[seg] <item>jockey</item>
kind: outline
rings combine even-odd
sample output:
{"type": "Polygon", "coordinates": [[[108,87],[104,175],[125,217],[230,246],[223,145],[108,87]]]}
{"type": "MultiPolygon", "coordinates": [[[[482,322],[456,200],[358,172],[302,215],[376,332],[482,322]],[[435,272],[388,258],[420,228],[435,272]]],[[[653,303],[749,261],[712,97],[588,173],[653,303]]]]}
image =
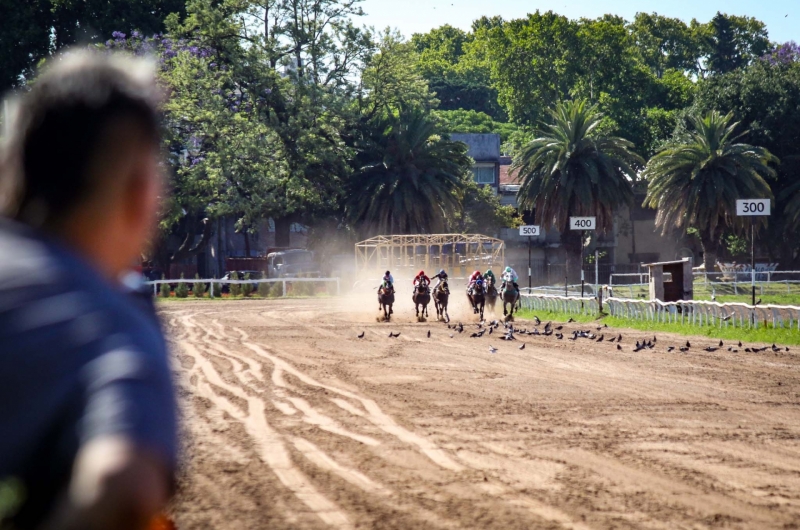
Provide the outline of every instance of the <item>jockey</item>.
{"type": "Polygon", "coordinates": [[[517,275],[516,271],[509,266],[504,269],[502,276],[504,283],[510,281],[513,285],[517,291],[519,291],[519,287],[517,283],[518,279],[518,275],[517,275]]]}
{"type": "Polygon", "coordinates": [[[487,284],[487,286],[490,285],[496,284],[496,278],[492,270],[488,268],[486,272],[483,276],[487,284]]]}
{"type": "Polygon", "coordinates": [[[392,293],[394,293],[394,286],[393,288],[394,279],[390,272],[390,271],[387,270],[383,278],[382,279],[383,283],[382,286],[387,287],[391,290],[392,293]]]}
{"type": "Polygon", "coordinates": [[[477,270],[472,273],[472,274],[469,279],[467,292],[470,294],[472,293],[472,289],[478,279],[482,278],[481,271],[477,270]]]}
{"type": "Polygon", "coordinates": [[[413,281],[413,284],[416,291],[416,286],[423,280],[425,280],[428,285],[430,285],[430,278],[428,278],[425,274],[423,270],[421,270],[415,277],[413,281]]]}
{"type": "MultiPolygon", "coordinates": [[[[445,270],[443,268],[441,271],[432,278],[436,279],[436,283],[433,287],[434,291],[437,289],[442,282],[446,282],[448,280],[448,276],[445,270]]],[[[449,289],[444,290],[449,294],[449,289]]]]}

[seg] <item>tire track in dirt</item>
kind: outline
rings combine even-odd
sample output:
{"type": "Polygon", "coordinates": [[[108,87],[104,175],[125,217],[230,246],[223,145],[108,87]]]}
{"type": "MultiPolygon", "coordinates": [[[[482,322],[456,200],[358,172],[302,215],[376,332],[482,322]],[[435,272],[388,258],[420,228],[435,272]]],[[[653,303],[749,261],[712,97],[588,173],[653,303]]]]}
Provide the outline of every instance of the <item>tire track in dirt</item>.
{"type": "Polygon", "coordinates": [[[195,358],[197,369],[202,372],[208,382],[198,380],[198,388],[203,395],[234,418],[243,423],[252,439],[259,445],[259,457],[275,474],[281,482],[288,488],[311,510],[330,526],[344,530],[349,530],[352,525],[347,515],[313,486],[308,478],[295,467],[280,435],[266,423],[265,410],[265,403],[262,399],[248,395],[238,387],[231,385],[224,381],[212,366],[192,343],[197,337],[191,337],[194,325],[189,315],[180,319],[189,332],[190,338],[182,343],[183,349],[195,358]],[[246,401],[249,406],[246,415],[227,400],[217,395],[211,388],[210,384],[215,385],[246,401]]]}

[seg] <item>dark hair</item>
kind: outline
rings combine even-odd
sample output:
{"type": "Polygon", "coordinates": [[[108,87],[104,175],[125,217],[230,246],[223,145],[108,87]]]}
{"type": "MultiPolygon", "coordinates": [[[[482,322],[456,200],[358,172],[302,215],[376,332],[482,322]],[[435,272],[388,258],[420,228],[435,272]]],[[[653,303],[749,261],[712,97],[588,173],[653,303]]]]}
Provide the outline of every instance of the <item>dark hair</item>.
{"type": "Polygon", "coordinates": [[[12,201],[8,213],[19,220],[33,224],[45,224],[61,219],[89,195],[108,182],[102,181],[106,177],[113,177],[113,171],[99,179],[90,174],[91,165],[99,154],[98,148],[103,138],[113,127],[122,124],[147,141],[158,144],[160,131],[157,93],[151,68],[142,69],[142,61],[97,53],[74,52],[50,60],[55,63],[37,79],[28,93],[21,98],[11,135],[9,156],[12,184],[12,201]]]}

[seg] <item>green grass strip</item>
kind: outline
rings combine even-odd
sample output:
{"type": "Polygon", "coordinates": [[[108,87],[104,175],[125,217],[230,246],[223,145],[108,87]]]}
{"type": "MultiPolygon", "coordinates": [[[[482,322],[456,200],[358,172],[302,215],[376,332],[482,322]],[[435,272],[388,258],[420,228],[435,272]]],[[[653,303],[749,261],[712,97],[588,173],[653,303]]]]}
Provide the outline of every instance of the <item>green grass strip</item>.
{"type": "Polygon", "coordinates": [[[625,328],[651,332],[661,332],[672,333],[689,336],[699,336],[752,343],[791,345],[800,345],[800,333],[797,329],[773,328],[770,323],[767,328],[761,327],[756,329],[683,324],[677,323],[661,323],[645,320],[631,319],[609,316],[596,316],[555,312],[523,310],[516,314],[522,319],[533,319],[534,315],[539,317],[542,321],[566,322],[571,318],[580,323],[603,323],[615,328],[625,328]]]}

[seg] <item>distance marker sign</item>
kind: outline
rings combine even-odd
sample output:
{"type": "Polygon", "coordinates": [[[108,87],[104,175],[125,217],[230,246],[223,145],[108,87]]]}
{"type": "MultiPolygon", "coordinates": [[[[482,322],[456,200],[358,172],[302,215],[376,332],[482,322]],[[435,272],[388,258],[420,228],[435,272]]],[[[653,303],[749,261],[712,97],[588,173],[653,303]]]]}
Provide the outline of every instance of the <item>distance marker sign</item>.
{"type": "Polygon", "coordinates": [[[770,199],[745,199],[736,201],[736,216],[770,216],[771,203],[770,199]]]}
{"type": "Polygon", "coordinates": [[[593,217],[570,217],[569,224],[570,230],[596,230],[596,217],[592,216],[593,217]]]}
{"type": "Polygon", "coordinates": [[[540,235],[540,226],[536,225],[526,225],[519,227],[519,233],[521,236],[536,237],[540,235]]]}

